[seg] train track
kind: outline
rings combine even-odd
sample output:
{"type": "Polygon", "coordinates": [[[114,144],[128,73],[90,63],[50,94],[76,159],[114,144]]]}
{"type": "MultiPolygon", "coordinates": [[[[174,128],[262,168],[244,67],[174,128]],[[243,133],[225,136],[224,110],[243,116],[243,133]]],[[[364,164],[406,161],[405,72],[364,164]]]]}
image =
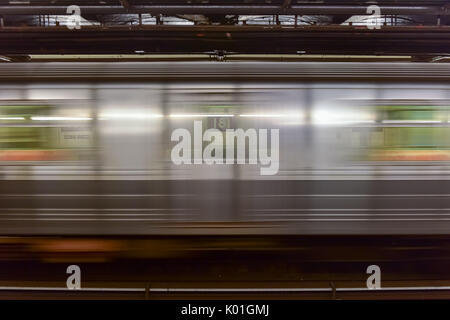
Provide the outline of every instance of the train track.
{"type": "Polygon", "coordinates": [[[6,299],[10,298],[15,299],[136,299],[140,300],[177,299],[210,299],[214,300],[241,299],[322,299],[331,300],[364,299],[372,300],[385,299],[450,299],[450,286],[398,286],[384,287],[377,289],[371,289],[359,287],[318,287],[312,288],[290,287],[283,288],[279,287],[257,287],[249,288],[237,287],[233,288],[207,287],[191,287],[187,288],[163,287],[102,287],[89,287],[77,289],[68,289],[63,287],[25,286],[0,286],[0,299],[6,299]]]}

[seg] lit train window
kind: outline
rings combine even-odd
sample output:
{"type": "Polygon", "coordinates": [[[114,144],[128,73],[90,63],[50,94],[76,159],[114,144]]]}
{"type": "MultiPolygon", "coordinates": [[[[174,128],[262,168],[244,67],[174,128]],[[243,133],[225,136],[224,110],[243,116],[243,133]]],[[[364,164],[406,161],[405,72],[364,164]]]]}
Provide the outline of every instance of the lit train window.
{"type": "Polygon", "coordinates": [[[85,160],[89,158],[89,151],[92,147],[92,131],[89,123],[91,119],[87,116],[71,115],[71,109],[43,103],[23,101],[19,102],[0,103],[0,161],[64,161],[85,160]]]}
{"type": "Polygon", "coordinates": [[[448,127],[447,106],[421,104],[416,102],[416,104],[401,104],[397,105],[393,104],[376,106],[377,118],[381,124],[381,128],[383,143],[376,146],[372,145],[369,155],[372,160],[399,161],[450,161],[450,127],[448,127]]]}

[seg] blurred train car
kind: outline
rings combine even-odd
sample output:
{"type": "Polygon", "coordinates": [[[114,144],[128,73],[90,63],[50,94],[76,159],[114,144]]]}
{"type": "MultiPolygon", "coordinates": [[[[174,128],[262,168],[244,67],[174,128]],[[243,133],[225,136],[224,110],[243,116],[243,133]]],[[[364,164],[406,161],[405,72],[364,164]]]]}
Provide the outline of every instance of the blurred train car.
{"type": "Polygon", "coordinates": [[[450,234],[450,85],[450,66],[445,64],[365,63],[6,63],[0,65],[0,235],[7,235],[260,235],[436,234],[450,234]],[[216,164],[176,165],[171,160],[171,151],[176,142],[170,140],[172,132],[181,127],[192,131],[194,120],[201,121],[203,129],[215,128],[224,133],[228,129],[279,129],[279,172],[274,175],[260,175],[260,164],[216,164]]]}

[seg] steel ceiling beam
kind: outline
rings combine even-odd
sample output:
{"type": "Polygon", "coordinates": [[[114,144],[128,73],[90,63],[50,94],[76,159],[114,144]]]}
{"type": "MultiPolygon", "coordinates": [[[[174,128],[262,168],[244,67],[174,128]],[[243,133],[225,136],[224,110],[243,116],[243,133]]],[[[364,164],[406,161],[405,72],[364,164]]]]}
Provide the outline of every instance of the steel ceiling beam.
{"type": "MultiPolygon", "coordinates": [[[[287,7],[281,6],[266,5],[262,6],[250,5],[141,5],[131,6],[127,8],[121,5],[113,6],[103,5],[97,6],[80,6],[81,14],[128,14],[132,13],[136,14],[141,13],[173,15],[182,14],[222,14],[245,15],[322,15],[344,14],[357,15],[366,15],[367,6],[359,5],[292,5],[287,7]]],[[[435,6],[420,6],[380,5],[381,14],[418,15],[448,15],[449,11],[447,7],[435,6]]],[[[24,15],[47,14],[62,15],[66,14],[67,6],[55,6],[9,5],[7,6],[0,6],[0,15],[24,15]]]]}
{"type": "Polygon", "coordinates": [[[348,26],[316,26],[294,27],[266,26],[143,26],[127,27],[83,27],[79,30],[70,30],[65,27],[10,27],[0,28],[0,55],[21,54],[71,54],[89,53],[93,54],[143,53],[204,53],[213,52],[246,53],[331,54],[362,54],[447,56],[450,51],[450,27],[383,27],[378,30],[370,30],[365,28],[348,26]]]}

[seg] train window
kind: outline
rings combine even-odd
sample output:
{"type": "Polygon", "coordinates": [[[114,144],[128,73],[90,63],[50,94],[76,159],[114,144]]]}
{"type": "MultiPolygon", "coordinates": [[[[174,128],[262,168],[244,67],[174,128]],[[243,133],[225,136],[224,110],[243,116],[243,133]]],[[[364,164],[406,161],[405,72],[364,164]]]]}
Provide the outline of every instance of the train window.
{"type": "Polygon", "coordinates": [[[0,161],[56,161],[85,160],[89,158],[89,151],[92,147],[92,131],[90,125],[91,119],[85,109],[69,107],[59,104],[51,104],[44,101],[26,101],[0,101],[0,161]]]}
{"type": "Polygon", "coordinates": [[[397,104],[385,104],[379,103],[375,106],[378,122],[381,127],[382,133],[382,142],[375,145],[371,143],[368,154],[371,160],[402,161],[446,161],[450,160],[450,127],[448,127],[447,106],[419,101],[410,101],[410,105],[407,101],[397,104]]]}
{"type": "Polygon", "coordinates": [[[47,114],[50,107],[45,105],[27,105],[20,104],[16,105],[12,105],[0,106],[1,114],[0,121],[1,125],[0,130],[0,149],[21,149],[25,150],[40,149],[44,149],[49,147],[47,137],[46,128],[38,126],[30,126],[28,124],[34,116],[47,114]]]}

